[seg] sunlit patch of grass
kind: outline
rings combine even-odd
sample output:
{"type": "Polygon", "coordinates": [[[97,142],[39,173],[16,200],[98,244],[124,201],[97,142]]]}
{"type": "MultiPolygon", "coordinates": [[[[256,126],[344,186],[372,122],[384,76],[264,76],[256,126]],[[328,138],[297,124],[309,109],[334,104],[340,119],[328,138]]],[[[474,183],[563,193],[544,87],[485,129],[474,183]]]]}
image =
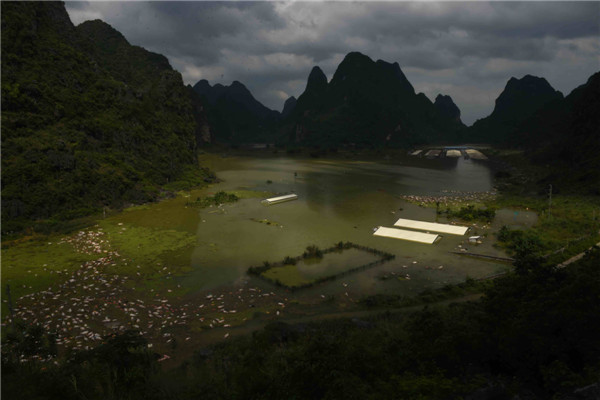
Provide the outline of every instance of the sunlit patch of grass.
{"type": "Polygon", "coordinates": [[[106,234],[106,238],[110,241],[112,247],[126,257],[131,259],[138,264],[144,263],[161,262],[160,255],[166,252],[195,245],[196,241],[195,235],[179,231],[173,229],[169,230],[151,228],[126,224],[120,225],[107,221],[101,221],[99,224],[103,229],[106,234]]]}
{"type": "Polygon", "coordinates": [[[196,241],[195,235],[180,231],[157,229],[140,226],[128,225],[118,225],[111,221],[102,221],[100,224],[111,244],[111,248],[121,256],[115,260],[114,265],[107,266],[105,272],[128,276],[132,279],[128,283],[137,289],[147,291],[151,289],[166,296],[179,296],[185,294],[186,290],[178,287],[172,279],[190,271],[190,260],[196,241]]]}
{"type": "Polygon", "coordinates": [[[22,242],[2,249],[2,265],[1,274],[3,287],[2,294],[2,314],[6,316],[7,308],[7,303],[3,300],[7,300],[6,285],[10,284],[13,303],[21,296],[43,290],[57,283],[61,282],[84,262],[98,258],[98,255],[91,255],[77,252],[70,243],[61,242],[62,238],[58,235],[55,235],[22,242]]]}

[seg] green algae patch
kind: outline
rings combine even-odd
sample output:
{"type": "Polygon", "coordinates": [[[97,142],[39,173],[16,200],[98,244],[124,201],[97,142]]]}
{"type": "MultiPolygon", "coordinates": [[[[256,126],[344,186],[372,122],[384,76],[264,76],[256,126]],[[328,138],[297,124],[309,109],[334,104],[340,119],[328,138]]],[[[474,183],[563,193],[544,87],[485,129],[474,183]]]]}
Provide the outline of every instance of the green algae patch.
{"type": "Polygon", "coordinates": [[[152,262],[158,259],[161,253],[168,251],[190,246],[195,245],[196,240],[194,235],[172,229],[168,230],[148,228],[148,227],[129,225],[117,225],[101,221],[100,225],[105,233],[107,238],[112,246],[122,252],[126,256],[139,263],[152,262]]]}
{"type": "Polygon", "coordinates": [[[266,219],[263,219],[251,218],[251,221],[260,223],[271,226],[276,226],[274,227],[280,226],[280,223],[266,219]]]}
{"type": "Polygon", "coordinates": [[[188,290],[178,285],[175,278],[186,274],[191,271],[190,261],[196,244],[196,236],[186,232],[173,229],[160,229],[131,225],[105,220],[100,223],[101,228],[110,244],[112,250],[118,254],[110,265],[105,266],[105,273],[128,276],[127,286],[140,293],[144,293],[147,297],[159,295],[172,298],[185,295],[188,290]]]}
{"type": "Polygon", "coordinates": [[[121,225],[105,221],[101,221],[100,225],[110,243],[112,250],[118,252],[120,257],[108,268],[115,270],[110,272],[151,279],[172,275],[178,275],[189,272],[191,255],[196,242],[195,235],[172,229],[168,230],[121,224],[121,225]]]}
{"type": "Polygon", "coordinates": [[[284,265],[284,266],[272,268],[263,273],[262,276],[269,280],[275,282],[279,282],[283,285],[289,287],[299,287],[303,285],[309,284],[313,282],[313,280],[308,279],[301,274],[296,265],[284,265]]]}
{"type": "Polygon", "coordinates": [[[144,204],[127,208],[121,213],[104,221],[115,224],[120,223],[155,229],[184,231],[190,233],[195,233],[199,220],[198,209],[186,206],[190,199],[194,199],[206,192],[204,188],[187,192],[179,192],[177,196],[173,198],[164,200],[157,203],[144,204]]]}

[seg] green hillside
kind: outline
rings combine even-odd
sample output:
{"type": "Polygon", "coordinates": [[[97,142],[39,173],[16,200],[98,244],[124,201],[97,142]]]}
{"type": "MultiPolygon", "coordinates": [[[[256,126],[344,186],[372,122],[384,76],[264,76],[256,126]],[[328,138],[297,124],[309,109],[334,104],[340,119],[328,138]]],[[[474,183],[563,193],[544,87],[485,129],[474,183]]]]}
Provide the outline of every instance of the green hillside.
{"type": "Polygon", "coordinates": [[[185,174],[189,184],[200,182],[201,177],[196,168],[196,139],[197,121],[193,116],[191,99],[183,85],[181,75],[172,69],[165,57],[129,44],[122,35],[101,21],[91,21],[74,28],[62,3],[2,2],[2,232],[18,231],[37,221],[50,222],[88,214],[106,206],[119,206],[126,202],[141,202],[157,199],[162,187],[179,179],[185,174]]]}

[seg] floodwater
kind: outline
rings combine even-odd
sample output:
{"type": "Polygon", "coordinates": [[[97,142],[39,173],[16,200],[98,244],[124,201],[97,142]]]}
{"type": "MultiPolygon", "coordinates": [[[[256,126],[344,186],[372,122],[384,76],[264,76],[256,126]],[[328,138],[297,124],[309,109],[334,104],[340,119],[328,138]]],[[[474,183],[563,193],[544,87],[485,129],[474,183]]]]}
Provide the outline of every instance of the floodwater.
{"type": "MultiPolygon", "coordinates": [[[[484,235],[483,244],[468,244],[468,236],[443,235],[442,241],[430,245],[372,236],[377,226],[391,226],[400,218],[446,223],[446,217],[437,216],[435,208],[427,208],[405,201],[408,196],[420,196],[420,202],[443,196],[477,201],[478,195],[492,190],[492,175],[485,162],[474,160],[405,158],[368,161],[305,159],[261,153],[256,156],[223,157],[216,155],[203,155],[200,164],[214,170],[223,182],[157,203],[133,207],[98,221],[97,225],[69,236],[48,238],[48,242],[19,245],[3,250],[3,259],[8,260],[2,278],[13,285],[18,309],[17,319],[45,321],[45,329],[58,328],[63,344],[80,348],[119,326],[143,330],[157,351],[172,353],[171,334],[179,337],[178,355],[186,358],[197,346],[228,338],[231,328],[240,326],[238,333],[248,332],[275,318],[308,318],[315,315],[333,315],[358,309],[352,305],[366,295],[382,293],[413,296],[427,289],[464,281],[466,277],[481,278],[509,269],[509,264],[463,256],[460,251],[500,256],[506,255],[494,246],[494,234],[502,226],[527,227],[537,223],[536,213],[520,210],[499,210],[492,225],[472,224],[472,235],[484,235]],[[350,242],[396,255],[394,259],[367,269],[343,274],[336,279],[293,291],[246,273],[248,267],[300,256],[310,244],[325,250],[340,242],[350,242]],[[222,190],[233,191],[242,197],[238,202],[200,209],[188,204],[197,197],[210,195],[222,190]],[[298,200],[267,206],[261,204],[262,198],[296,192],[298,200]],[[75,300],[77,307],[65,308],[75,300]]],[[[302,260],[293,269],[270,271],[300,284],[347,271],[374,261],[374,254],[352,249],[328,254],[320,261],[302,260]]]]}
{"type": "MultiPolygon", "coordinates": [[[[466,242],[466,236],[445,235],[435,246],[372,236],[373,229],[378,226],[392,226],[399,217],[429,221],[448,222],[442,217],[436,219],[435,209],[420,207],[402,200],[399,196],[406,195],[437,196],[460,193],[486,192],[492,190],[492,174],[485,163],[461,159],[431,160],[408,158],[396,161],[367,162],[279,157],[256,158],[248,157],[221,157],[210,154],[200,161],[213,170],[224,181],[203,191],[205,195],[222,190],[249,190],[281,194],[293,192],[298,194],[298,200],[267,206],[262,205],[259,198],[248,198],[223,206],[221,210],[215,207],[198,210],[197,245],[191,257],[192,272],[179,279],[179,283],[193,293],[251,280],[253,284],[276,288],[268,283],[248,276],[245,272],[249,266],[262,265],[264,261],[277,262],[288,256],[299,256],[310,245],[327,248],[343,240],[382,250],[396,255],[396,259],[379,266],[344,277],[343,282],[333,281],[298,291],[295,295],[301,298],[323,293],[328,295],[352,291],[356,296],[382,292],[416,294],[427,288],[463,281],[467,277],[484,277],[507,269],[507,264],[484,261],[449,253],[462,249],[492,255],[505,255],[492,246],[491,236],[475,249],[466,242]],[[380,279],[391,271],[409,279],[380,279]],[[270,225],[256,221],[265,220],[272,221],[270,225]]],[[[474,226],[474,234],[490,234],[495,227],[474,226]]],[[[147,218],[152,218],[152,207],[147,211],[147,218]]]]}

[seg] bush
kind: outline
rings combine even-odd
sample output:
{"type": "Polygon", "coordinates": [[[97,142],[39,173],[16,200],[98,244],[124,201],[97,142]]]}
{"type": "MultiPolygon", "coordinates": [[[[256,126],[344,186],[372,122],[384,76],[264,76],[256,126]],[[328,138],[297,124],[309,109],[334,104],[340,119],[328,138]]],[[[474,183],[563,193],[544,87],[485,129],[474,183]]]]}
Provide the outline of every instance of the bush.
{"type": "Polygon", "coordinates": [[[296,265],[296,259],[289,256],[286,256],[283,261],[283,264],[286,265],[296,265]]]}
{"type": "Polygon", "coordinates": [[[187,202],[185,206],[192,206],[204,208],[213,205],[218,206],[222,204],[235,202],[239,200],[238,196],[232,193],[228,193],[223,191],[218,191],[214,196],[199,197],[193,202],[187,202]]]}
{"type": "Polygon", "coordinates": [[[495,215],[495,209],[491,208],[483,209],[476,209],[473,205],[469,205],[465,207],[461,207],[459,211],[453,211],[447,208],[446,212],[449,217],[455,217],[467,221],[481,220],[482,221],[490,222],[494,219],[495,215]]]}
{"type": "Polygon", "coordinates": [[[306,248],[306,250],[303,254],[303,258],[323,258],[323,251],[321,251],[318,247],[314,245],[311,245],[306,248]]]}

